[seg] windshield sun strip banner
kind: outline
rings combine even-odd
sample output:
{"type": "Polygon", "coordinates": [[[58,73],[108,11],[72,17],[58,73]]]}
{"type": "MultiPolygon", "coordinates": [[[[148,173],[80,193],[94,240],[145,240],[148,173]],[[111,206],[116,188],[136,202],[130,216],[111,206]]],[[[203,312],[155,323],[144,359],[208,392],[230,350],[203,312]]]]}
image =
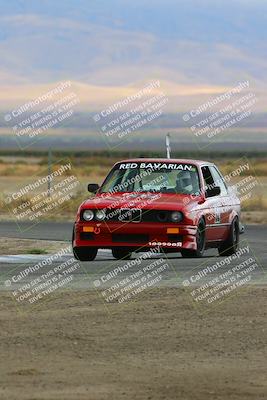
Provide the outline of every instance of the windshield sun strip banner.
{"type": "Polygon", "coordinates": [[[165,163],[155,162],[140,162],[138,163],[134,162],[131,162],[127,163],[123,163],[117,164],[118,169],[134,169],[138,168],[142,169],[163,170],[161,169],[168,170],[177,170],[190,171],[194,171],[196,170],[196,166],[191,164],[181,163],[169,163],[163,162],[165,163]]]}

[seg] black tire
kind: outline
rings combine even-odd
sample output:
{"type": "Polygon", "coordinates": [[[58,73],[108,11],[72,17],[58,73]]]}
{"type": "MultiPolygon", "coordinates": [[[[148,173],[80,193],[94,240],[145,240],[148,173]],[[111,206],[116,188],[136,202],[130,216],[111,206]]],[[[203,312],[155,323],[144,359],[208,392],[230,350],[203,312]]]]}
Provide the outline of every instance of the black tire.
{"type": "Polygon", "coordinates": [[[222,256],[229,256],[235,254],[238,248],[239,244],[239,234],[240,236],[239,227],[239,222],[237,216],[232,222],[230,230],[229,235],[226,241],[222,242],[218,248],[219,255],[222,256]]]}
{"type": "Polygon", "coordinates": [[[72,245],[73,247],[73,243],[75,238],[75,225],[74,223],[72,234],[72,245]]]}
{"type": "Polygon", "coordinates": [[[74,247],[73,250],[74,258],[80,261],[93,261],[96,257],[98,250],[97,248],[93,247],[74,247]]]}
{"type": "Polygon", "coordinates": [[[127,260],[131,258],[131,254],[132,254],[129,250],[129,249],[121,247],[123,248],[121,248],[117,247],[112,249],[112,253],[113,257],[120,260],[120,259],[124,259],[127,260]]]}
{"type": "Polygon", "coordinates": [[[201,219],[198,225],[196,237],[197,245],[197,250],[181,249],[181,253],[182,257],[187,258],[199,258],[203,256],[205,250],[206,240],[205,229],[206,227],[204,219],[201,219]]]}

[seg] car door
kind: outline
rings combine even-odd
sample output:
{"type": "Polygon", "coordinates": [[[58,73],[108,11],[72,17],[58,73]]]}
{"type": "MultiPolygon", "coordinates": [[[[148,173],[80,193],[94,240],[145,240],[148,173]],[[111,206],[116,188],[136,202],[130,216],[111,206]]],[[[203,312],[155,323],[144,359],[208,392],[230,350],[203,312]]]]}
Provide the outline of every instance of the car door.
{"type": "Polygon", "coordinates": [[[218,197],[218,203],[215,207],[215,215],[217,212],[217,223],[225,226],[229,224],[231,221],[230,222],[230,217],[233,211],[233,208],[232,199],[230,195],[227,187],[222,177],[222,176],[218,170],[217,167],[213,166],[210,168],[212,174],[215,185],[220,187],[221,192],[219,196],[218,197]]]}
{"type": "Polygon", "coordinates": [[[227,232],[229,224],[229,215],[231,211],[229,200],[228,191],[226,186],[221,176],[218,172],[215,166],[208,165],[210,166],[204,166],[201,168],[205,186],[205,191],[209,188],[216,187],[220,187],[220,194],[215,196],[209,197],[206,196],[205,208],[206,226],[206,237],[208,241],[215,241],[221,239],[227,232]]]}

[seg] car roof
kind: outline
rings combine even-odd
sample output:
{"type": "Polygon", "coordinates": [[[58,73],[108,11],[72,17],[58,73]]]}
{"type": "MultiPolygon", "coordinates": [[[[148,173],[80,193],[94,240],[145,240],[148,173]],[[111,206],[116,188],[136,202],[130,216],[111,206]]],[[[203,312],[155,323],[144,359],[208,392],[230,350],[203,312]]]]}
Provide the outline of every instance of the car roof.
{"type": "Polygon", "coordinates": [[[191,159],[187,159],[163,158],[135,158],[133,159],[128,159],[122,160],[116,163],[116,164],[121,163],[140,162],[153,162],[172,163],[184,163],[191,164],[199,166],[208,165],[215,165],[212,163],[207,161],[191,159]]]}

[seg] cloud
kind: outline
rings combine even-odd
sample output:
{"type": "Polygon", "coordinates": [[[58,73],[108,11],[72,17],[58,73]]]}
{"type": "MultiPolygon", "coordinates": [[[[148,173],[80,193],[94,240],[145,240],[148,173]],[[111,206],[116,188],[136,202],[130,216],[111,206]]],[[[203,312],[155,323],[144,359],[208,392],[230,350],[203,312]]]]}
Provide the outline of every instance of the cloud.
{"type": "MultiPolygon", "coordinates": [[[[10,92],[15,102],[20,100],[20,92],[24,96],[24,87],[29,88],[29,93],[34,95],[34,86],[39,90],[44,85],[66,79],[86,84],[87,89],[80,91],[102,104],[106,95],[108,100],[124,94],[129,88],[151,79],[159,79],[167,83],[169,95],[176,99],[185,97],[210,95],[219,88],[234,86],[238,81],[249,79],[255,90],[264,89],[267,85],[266,67],[267,63],[264,53],[265,45],[259,50],[259,41],[253,46],[247,46],[240,39],[244,23],[235,31],[235,27],[225,22],[226,34],[219,34],[223,26],[216,28],[213,20],[209,20],[211,26],[207,25],[207,41],[200,28],[205,24],[205,7],[198,16],[201,21],[202,26],[194,19],[197,13],[192,4],[190,9],[192,20],[182,20],[185,4],[177,18],[177,25],[181,26],[181,31],[174,30],[173,35],[165,36],[164,31],[169,27],[161,22],[161,15],[157,14],[157,22],[149,14],[145,15],[145,7],[139,18],[147,22],[143,29],[137,29],[140,25],[121,10],[116,14],[118,2],[114,2],[114,13],[116,20],[110,15],[111,24],[105,18],[107,12],[103,5],[99,5],[99,17],[97,13],[91,18],[88,12],[83,19],[79,1],[73,18],[69,17],[70,9],[65,8],[52,14],[53,9],[51,4],[50,14],[48,12],[1,15],[0,20],[0,57],[1,61],[0,78],[0,85],[13,88],[10,92]],[[187,32],[192,31],[191,39],[187,37],[187,32]],[[185,31],[185,22],[190,23],[185,31]],[[232,31],[232,40],[228,40],[232,31]]],[[[176,8],[167,13],[171,19],[176,8]]],[[[212,10],[207,9],[209,16],[213,15],[212,10]]],[[[248,37],[249,42],[256,39],[252,37],[248,37]]],[[[154,8],[150,14],[155,16],[154,8]]],[[[165,23],[166,12],[162,18],[165,23]]],[[[129,4],[129,10],[133,7],[129,4]]],[[[161,1],[161,11],[163,6],[161,1]]]]}

